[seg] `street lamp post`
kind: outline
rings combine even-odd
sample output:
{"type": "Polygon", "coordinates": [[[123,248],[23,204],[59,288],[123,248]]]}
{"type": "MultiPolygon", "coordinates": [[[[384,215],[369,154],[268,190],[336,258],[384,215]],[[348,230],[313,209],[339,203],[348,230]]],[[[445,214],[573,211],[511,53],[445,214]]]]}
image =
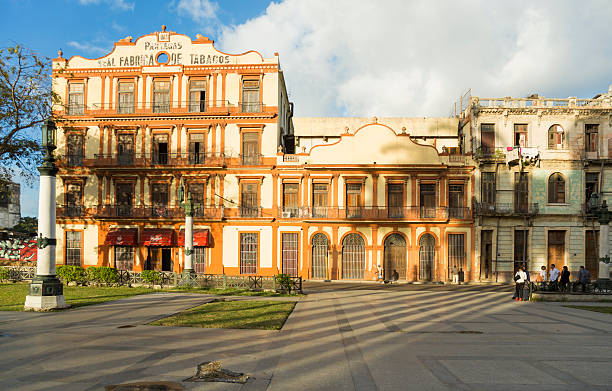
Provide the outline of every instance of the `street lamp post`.
{"type": "Polygon", "coordinates": [[[192,258],[193,250],[193,206],[190,192],[188,195],[187,200],[183,202],[185,192],[182,184],[179,188],[179,197],[181,205],[185,212],[185,221],[184,250],[185,254],[184,263],[183,276],[192,276],[194,273],[192,258]]]}
{"type": "Polygon", "coordinates": [[[45,150],[45,154],[42,165],[38,168],[40,175],[37,252],[37,266],[36,275],[31,282],[24,306],[25,310],[41,311],[68,307],[63,296],[63,284],[57,277],[55,273],[56,269],[55,255],[56,241],[56,194],[55,187],[57,170],[53,153],[56,147],[55,142],[56,128],[53,120],[47,119],[42,126],[42,145],[45,150]]]}

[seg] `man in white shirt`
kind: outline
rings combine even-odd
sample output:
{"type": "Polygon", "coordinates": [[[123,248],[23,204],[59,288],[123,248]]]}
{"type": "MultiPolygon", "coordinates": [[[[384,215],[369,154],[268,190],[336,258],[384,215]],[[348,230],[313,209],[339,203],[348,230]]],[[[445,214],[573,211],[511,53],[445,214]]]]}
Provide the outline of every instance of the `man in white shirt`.
{"type": "Polygon", "coordinates": [[[557,290],[558,283],[558,279],[560,274],[560,270],[556,268],[555,264],[551,264],[551,269],[549,275],[549,279],[550,285],[552,290],[557,290]]]}

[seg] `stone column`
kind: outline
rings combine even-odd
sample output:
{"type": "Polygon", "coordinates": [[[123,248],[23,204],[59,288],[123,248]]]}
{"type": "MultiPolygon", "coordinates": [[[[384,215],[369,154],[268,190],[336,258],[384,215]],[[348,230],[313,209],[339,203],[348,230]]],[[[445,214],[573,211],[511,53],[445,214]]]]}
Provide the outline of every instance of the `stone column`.
{"type": "Polygon", "coordinates": [[[185,203],[185,234],[184,238],[185,240],[184,247],[185,255],[184,264],[183,275],[189,275],[194,274],[192,259],[193,249],[193,210],[191,198],[189,193],[187,200],[185,203]]]}
{"type": "Polygon", "coordinates": [[[609,263],[610,258],[609,245],[609,230],[610,214],[607,207],[606,201],[604,200],[598,212],[598,219],[600,224],[599,243],[599,275],[598,280],[609,280],[609,263]]]}
{"type": "MultiPolygon", "coordinates": [[[[58,171],[54,163],[53,152],[54,146],[47,146],[47,152],[42,165],[38,169],[40,173],[39,207],[38,220],[37,266],[36,275],[31,282],[24,306],[25,310],[41,311],[68,307],[63,296],[63,284],[56,276],[56,259],[55,255],[56,243],[56,175],[58,171]]],[[[49,123],[44,126],[51,126],[49,123]]]]}

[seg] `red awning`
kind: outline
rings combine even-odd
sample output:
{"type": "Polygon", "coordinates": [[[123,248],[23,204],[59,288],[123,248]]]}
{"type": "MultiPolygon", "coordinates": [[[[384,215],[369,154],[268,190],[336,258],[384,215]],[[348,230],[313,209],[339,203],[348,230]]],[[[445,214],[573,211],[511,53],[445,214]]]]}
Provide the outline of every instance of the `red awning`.
{"type": "Polygon", "coordinates": [[[138,229],[136,228],[129,228],[127,229],[116,229],[109,231],[107,235],[104,243],[105,245],[124,246],[133,246],[137,245],[138,229]]]}
{"type": "Polygon", "coordinates": [[[163,246],[165,247],[172,246],[173,242],[173,229],[143,229],[140,242],[142,246],[163,246]]]}
{"type": "MultiPolygon", "coordinates": [[[[210,244],[210,233],[208,229],[194,229],[193,238],[193,246],[199,246],[208,247],[210,244]]],[[[184,247],[185,238],[184,237],[185,231],[181,229],[179,233],[178,240],[178,246],[184,247]]]]}

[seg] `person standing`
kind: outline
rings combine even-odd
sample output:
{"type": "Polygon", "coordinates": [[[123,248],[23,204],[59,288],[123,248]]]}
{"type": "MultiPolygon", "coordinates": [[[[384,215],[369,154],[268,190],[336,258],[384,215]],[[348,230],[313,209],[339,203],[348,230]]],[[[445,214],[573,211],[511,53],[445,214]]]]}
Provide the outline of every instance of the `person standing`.
{"type": "Polygon", "coordinates": [[[558,288],[558,281],[560,274],[560,270],[556,268],[556,264],[551,264],[551,269],[549,273],[549,286],[551,290],[557,290],[558,288]]]}
{"type": "Polygon", "coordinates": [[[563,269],[561,273],[560,278],[561,291],[565,292],[569,290],[570,274],[570,273],[567,266],[563,266],[563,269]]]}
{"type": "Polygon", "coordinates": [[[381,282],[380,283],[384,282],[384,272],[380,264],[378,264],[377,267],[377,282],[381,282]]]}
{"type": "Polygon", "coordinates": [[[514,300],[523,301],[522,294],[525,283],[527,280],[527,276],[524,270],[525,269],[522,265],[516,273],[514,278],[516,283],[515,290],[515,294],[513,298],[514,300]]]}

